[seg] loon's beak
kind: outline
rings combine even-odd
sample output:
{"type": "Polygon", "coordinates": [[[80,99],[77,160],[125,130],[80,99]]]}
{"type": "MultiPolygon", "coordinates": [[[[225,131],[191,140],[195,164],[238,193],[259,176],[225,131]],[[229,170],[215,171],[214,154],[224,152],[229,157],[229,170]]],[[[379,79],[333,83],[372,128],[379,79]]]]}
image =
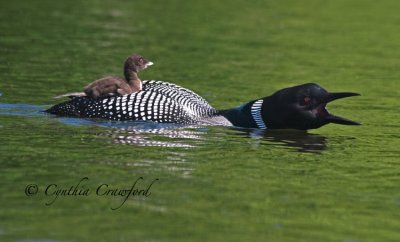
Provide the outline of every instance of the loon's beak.
{"type": "MultiPolygon", "coordinates": [[[[346,125],[360,125],[360,123],[342,117],[336,116],[327,112],[326,117],[325,115],[325,120],[329,122],[330,123],[334,123],[346,125]]],[[[328,93],[324,101],[324,103],[328,103],[335,100],[347,97],[355,96],[359,96],[361,95],[357,93],[347,92],[338,92],[334,93],[328,93]]]]}

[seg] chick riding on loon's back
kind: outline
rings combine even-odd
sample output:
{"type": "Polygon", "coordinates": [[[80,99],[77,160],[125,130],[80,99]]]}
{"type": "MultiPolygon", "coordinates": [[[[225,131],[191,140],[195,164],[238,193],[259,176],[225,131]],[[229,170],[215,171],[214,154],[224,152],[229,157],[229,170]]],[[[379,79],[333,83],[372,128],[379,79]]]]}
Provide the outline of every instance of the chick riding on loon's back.
{"type": "Polygon", "coordinates": [[[118,77],[112,76],[108,76],[94,81],[90,84],[85,87],[83,92],[69,93],[57,96],[54,98],[70,97],[83,96],[87,96],[91,98],[103,98],[109,96],[114,96],[132,94],[130,93],[138,92],[142,90],[142,83],[138,76],[138,72],[145,69],[150,66],[154,63],[145,59],[141,56],[137,54],[133,54],[126,59],[124,66],[124,73],[125,79],[118,77]]]}
{"type": "Polygon", "coordinates": [[[270,96],[251,101],[235,108],[224,110],[216,110],[201,97],[192,91],[170,83],[159,81],[143,81],[143,91],[123,96],[95,99],[87,97],[76,97],[71,100],[56,105],[45,111],[56,115],[86,118],[97,118],[122,121],[133,120],[139,120],[163,123],[192,124],[206,124],[235,126],[249,128],[272,129],[297,129],[304,130],[318,128],[329,123],[334,123],[348,125],[358,125],[359,123],[330,114],[325,107],[331,101],[341,98],[360,95],[356,93],[346,92],[330,93],[315,83],[310,83],[283,89],[276,92],[270,96]]]}

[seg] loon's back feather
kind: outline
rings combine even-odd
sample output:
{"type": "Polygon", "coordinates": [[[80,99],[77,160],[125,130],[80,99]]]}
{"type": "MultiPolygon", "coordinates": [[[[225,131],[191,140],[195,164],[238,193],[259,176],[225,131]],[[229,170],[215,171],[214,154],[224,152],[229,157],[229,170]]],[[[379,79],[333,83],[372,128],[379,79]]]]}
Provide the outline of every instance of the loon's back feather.
{"type": "Polygon", "coordinates": [[[216,115],[217,111],[205,100],[197,94],[187,89],[171,83],[159,81],[146,81],[143,81],[143,90],[138,92],[123,96],[111,97],[100,99],[93,99],[86,97],[76,97],[71,100],[65,102],[54,106],[47,110],[47,112],[58,115],[88,118],[99,118],[113,120],[145,120],[163,123],[173,123],[190,124],[199,122],[203,119],[216,115]]]}

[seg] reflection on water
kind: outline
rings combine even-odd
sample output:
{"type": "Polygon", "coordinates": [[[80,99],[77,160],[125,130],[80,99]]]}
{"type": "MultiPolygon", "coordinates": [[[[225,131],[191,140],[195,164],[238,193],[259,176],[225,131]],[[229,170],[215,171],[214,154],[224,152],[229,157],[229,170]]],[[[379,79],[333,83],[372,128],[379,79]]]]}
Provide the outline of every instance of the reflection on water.
{"type": "Polygon", "coordinates": [[[198,142],[204,139],[201,137],[204,132],[202,128],[172,124],[162,124],[150,122],[138,121],[115,121],[93,120],[73,118],[57,118],[57,120],[65,124],[77,126],[86,125],[92,125],[107,128],[105,132],[98,134],[100,136],[110,137],[114,143],[125,144],[130,144],[140,146],[165,147],[178,147],[187,148],[197,146],[198,142]]]}
{"type": "Polygon", "coordinates": [[[292,148],[299,152],[308,152],[319,153],[327,149],[326,141],[326,137],[320,135],[314,134],[310,134],[306,131],[296,130],[267,130],[254,129],[250,130],[243,130],[242,134],[257,140],[264,140],[277,145],[286,146],[292,148]]]}
{"type": "MultiPolygon", "coordinates": [[[[73,118],[59,117],[55,118],[59,121],[68,125],[79,126],[92,125],[107,128],[105,131],[97,135],[111,138],[112,142],[122,144],[127,144],[139,146],[164,147],[170,147],[191,148],[196,147],[204,143],[206,134],[210,131],[207,126],[189,126],[174,124],[163,124],[150,122],[136,121],[111,121],[73,118]]],[[[326,137],[314,134],[310,134],[305,131],[289,130],[267,130],[251,129],[231,128],[237,132],[222,133],[222,139],[228,135],[246,136],[258,142],[253,143],[261,147],[265,144],[288,147],[295,151],[304,152],[320,153],[327,148],[326,141],[326,137]]],[[[0,104],[0,115],[14,115],[31,117],[37,115],[47,115],[51,117],[55,116],[41,112],[47,107],[43,106],[23,104],[0,104]]],[[[206,138],[212,142],[214,137],[221,140],[221,137],[212,136],[206,138]]]]}
{"type": "MultiPolygon", "coordinates": [[[[204,127],[171,127],[154,129],[139,128],[135,126],[129,126],[129,127],[107,130],[103,135],[111,137],[114,143],[129,144],[143,146],[181,147],[195,147],[201,145],[205,139],[204,135],[207,133],[208,129],[204,127]],[[168,140],[159,140],[163,138],[168,138],[168,140]]],[[[245,129],[238,129],[239,132],[233,133],[235,135],[246,136],[258,142],[261,148],[264,144],[289,147],[292,151],[319,153],[327,149],[326,141],[326,137],[314,134],[310,134],[305,131],[289,130],[275,130],[245,129]]],[[[212,137],[209,137],[210,141],[214,141],[212,137]]],[[[231,135],[232,133],[227,134],[221,134],[224,135],[231,135]]],[[[219,139],[222,137],[215,137],[219,139]]]]}
{"type": "Polygon", "coordinates": [[[175,124],[163,124],[151,122],[139,121],[114,121],[92,120],[73,118],[58,118],[60,122],[70,125],[93,125],[106,128],[105,132],[102,132],[97,135],[111,138],[112,142],[122,144],[127,144],[139,146],[164,147],[173,147],[188,148],[198,146],[204,138],[202,137],[206,130],[204,127],[194,126],[187,126],[175,124]]]}
{"type": "Polygon", "coordinates": [[[134,126],[128,126],[130,127],[109,130],[102,134],[111,137],[114,143],[127,144],[131,144],[141,146],[173,147],[181,147],[185,148],[194,147],[198,145],[200,141],[204,139],[202,136],[205,133],[198,130],[193,129],[181,128],[171,128],[149,129],[139,129],[134,126]],[[170,140],[158,140],[162,138],[167,138],[170,140]]]}

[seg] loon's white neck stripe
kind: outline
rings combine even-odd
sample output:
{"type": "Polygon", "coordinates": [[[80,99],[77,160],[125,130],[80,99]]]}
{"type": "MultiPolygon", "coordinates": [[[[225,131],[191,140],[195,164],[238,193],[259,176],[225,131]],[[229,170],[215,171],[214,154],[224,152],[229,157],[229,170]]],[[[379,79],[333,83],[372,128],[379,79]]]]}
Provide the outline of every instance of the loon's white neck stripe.
{"type": "Polygon", "coordinates": [[[252,117],[256,124],[257,124],[258,128],[263,129],[267,129],[267,127],[264,122],[262,118],[262,114],[261,110],[262,110],[263,99],[261,99],[254,102],[251,107],[251,113],[252,117]]]}

